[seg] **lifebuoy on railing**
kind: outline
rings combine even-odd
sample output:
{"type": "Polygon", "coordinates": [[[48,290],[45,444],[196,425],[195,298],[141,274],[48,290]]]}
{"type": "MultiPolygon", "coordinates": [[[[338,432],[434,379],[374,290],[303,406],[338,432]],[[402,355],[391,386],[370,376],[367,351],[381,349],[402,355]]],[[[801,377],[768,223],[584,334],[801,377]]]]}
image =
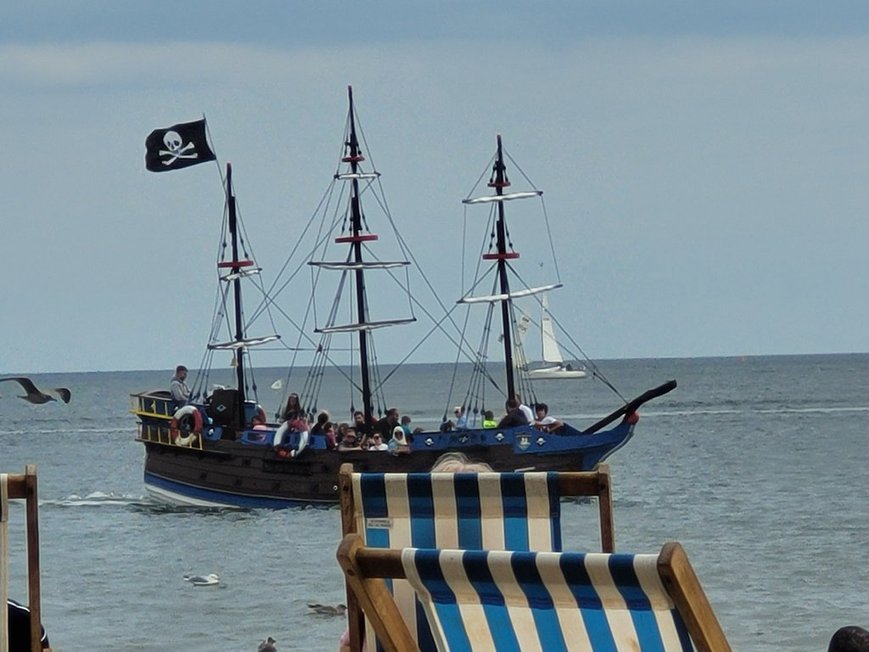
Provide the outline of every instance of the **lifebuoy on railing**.
{"type": "Polygon", "coordinates": [[[300,432],[299,442],[298,446],[294,448],[283,445],[284,437],[291,428],[292,424],[288,421],[284,421],[275,433],[273,441],[273,445],[278,456],[283,457],[295,458],[307,447],[310,436],[309,430],[300,432]]]}
{"type": "Polygon", "coordinates": [[[174,414],[170,424],[170,437],[173,444],[180,446],[191,446],[196,440],[201,433],[203,428],[203,419],[200,410],[191,404],[178,409],[174,414]]]}

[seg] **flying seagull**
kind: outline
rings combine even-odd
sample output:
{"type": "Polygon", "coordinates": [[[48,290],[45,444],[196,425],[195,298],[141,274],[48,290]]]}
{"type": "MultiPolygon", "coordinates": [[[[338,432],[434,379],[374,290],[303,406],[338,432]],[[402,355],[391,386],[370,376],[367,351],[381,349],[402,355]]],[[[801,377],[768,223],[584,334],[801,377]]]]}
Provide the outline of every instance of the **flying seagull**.
{"type": "MultiPolygon", "coordinates": [[[[7,377],[0,378],[0,382],[7,381],[14,381],[20,384],[26,393],[25,395],[20,395],[19,397],[33,404],[42,404],[56,400],[54,397],[37,389],[34,383],[28,377],[7,377]]],[[[67,388],[54,388],[52,391],[58,394],[64,403],[69,403],[71,398],[71,391],[67,388]]]]}

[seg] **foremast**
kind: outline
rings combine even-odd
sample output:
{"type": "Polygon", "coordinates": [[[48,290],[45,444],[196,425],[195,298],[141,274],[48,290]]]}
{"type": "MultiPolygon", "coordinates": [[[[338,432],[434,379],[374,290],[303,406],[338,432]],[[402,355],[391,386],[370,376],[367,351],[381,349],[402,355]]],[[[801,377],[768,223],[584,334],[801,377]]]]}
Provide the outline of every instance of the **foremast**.
{"type": "MultiPolygon", "coordinates": [[[[231,163],[226,164],[226,197],[228,212],[228,224],[231,240],[231,252],[232,258],[229,272],[234,276],[231,282],[233,287],[234,321],[235,330],[234,337],[235,342],[242,342],[244,338],[243,334],[241,277],[240,273],[242,269],[254,265],[250,260],[240,261],[238,257],[238,228],[237,221],[236,200],[232,184],[232,170],[231,163]]],[[[235,352],[236,372],[236,378],[238,390],[239,404],[244,406],[245,398],[245,376],[244,369],[245,351],[244,347],[239,347],[235,352]]],[[[243,411],[239,413],[243,416],[243,411]]]]}
{"type": "MultiPolygon", "coordinates": [[[[225,189],[227,220],[227,229],[229,236],[230,260],[218,260],[217,265],[220,281],[231,286],[232,294],[233,317],[232,324],[233,332],[231,341],[216,343],[212,342],[208,344],[208,350],[232,350],[236,376],[238,405],[244,406],[246,399],[246,356],[248,347],[262,344],[280,339],[278,335],[274,335],[250,339],[246,337],[244,319],[241,282],[243,278],[258,275],[261,271],[252,259],[240,256],[239,222],[235,194],[233,188],[231,163],[226,164],[225,189]]],[[[236,426],[243,429],[246,425],[245,409],[239,409],[236,414],[236,426]]]]}

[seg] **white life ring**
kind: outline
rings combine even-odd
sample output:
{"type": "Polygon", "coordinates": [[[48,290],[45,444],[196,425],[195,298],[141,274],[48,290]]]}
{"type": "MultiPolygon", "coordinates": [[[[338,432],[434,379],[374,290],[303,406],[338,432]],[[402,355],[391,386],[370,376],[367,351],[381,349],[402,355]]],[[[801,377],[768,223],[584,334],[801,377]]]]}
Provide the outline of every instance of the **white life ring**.
{"type": "Polygon", "coordinates": [[[179,446],[190,446],[195,442],[197,437],[201,434],[203,427],[203,419],[199,410],[194,405],[190,405],[179,408],[175,413],[170,423],[170,436],[173,443],[179,446]],[[192,425],[190,425],[190,419],[192,416],[192,425]],[[181,422],[185,422],[184,426],[181,422]]]}
{"type": "Polygon", "coordinates": [[[286,451],[279,454],[285,455],[291,458],[297,457],[308,445],[310,434],[307,430],[301,433],[298,447],[288,451],[285,449],[279,449],[282,443],[285,435],[290,428],[290,421],[284,421],[276,431],[273,440],[273,447],[277,450],[286,451]]]}

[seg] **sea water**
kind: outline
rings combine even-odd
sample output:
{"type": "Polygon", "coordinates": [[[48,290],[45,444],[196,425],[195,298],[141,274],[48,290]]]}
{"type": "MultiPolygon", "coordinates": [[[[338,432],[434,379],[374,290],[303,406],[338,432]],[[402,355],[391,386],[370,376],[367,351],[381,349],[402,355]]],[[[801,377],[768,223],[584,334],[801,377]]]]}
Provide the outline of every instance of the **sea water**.
{"type": "MultiPolygon", "coordinates": [[[[657,552],[666,540],[682,542],[735,651],[823,651],[836,628],[849,624],[869,625],[869,583],[866,544],[869,539],[869,496],[866,416],[869,412],[869,355],[825,356],[634,360],[601,362],[601,369],[627,400],[673,377],[680,382],[676,391],[643,407],[635,438],[609,460],[614,482],[616,545],[620,551],[657,552]]],[[[35,406],[15,398],[16,385],[0,384],[0,471],[20,473],[28,463],[38,464],[43,618],[54,648],[60,651],[168,650],[254,652],[262,639],[275,637],[279,650],[335,650],[344,620],[313,614],[308,603],[336,605],[346,600],[335,551],[341,535],[338,509],[267,511],[165,509],[146,497],[142,480],[143,448],[135,442],[135,417],[130,413],[129,393],[167,386],[171,372],[100,372],[33,376],[39,387],[70,386],[73,402],[35,406]],[[192,587],[183,575],[217,573],[222,583],[213,587],[192,587]]],[[[420,422],[437,421],[450,406],[444,397],[451,375],[447,365],[415,365],[400,369],[387,389],[390,403],[420,422]]],[[[556,416],[582,427],[618,407],[619,399],[595,379],[539,382],[536,392],[556,416]]],[[[598,547],[595,504],[564,504],[565,547],[582,550],[598,547]]],[[[23,546],[23,505],[11,508],[10,594],[26,600],[23,546]]],[[[260,389],[259,398],[271,413],[276,409],[280,392],[260,389]]],[[[335,389],[333,415],[345,410],[343,394],[335,389]]],[[[260,374],[261,389],[280,376],[277,370],[260,374]]]]}

